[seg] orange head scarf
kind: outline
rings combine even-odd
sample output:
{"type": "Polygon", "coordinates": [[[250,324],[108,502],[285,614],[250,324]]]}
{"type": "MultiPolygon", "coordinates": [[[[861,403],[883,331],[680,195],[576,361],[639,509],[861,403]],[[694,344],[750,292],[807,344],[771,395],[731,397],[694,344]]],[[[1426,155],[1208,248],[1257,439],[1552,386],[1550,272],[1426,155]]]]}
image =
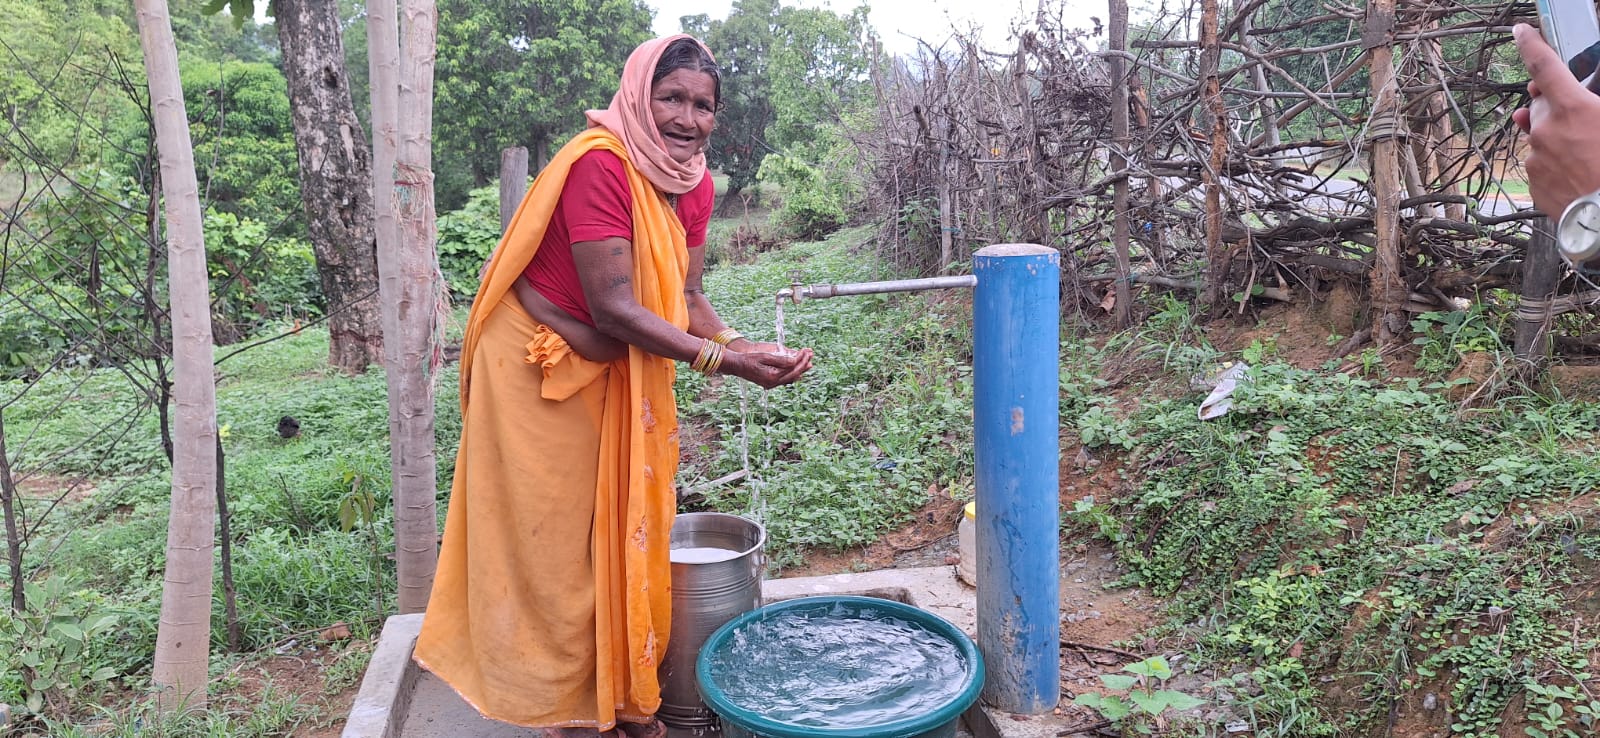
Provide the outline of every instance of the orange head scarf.
{"type": "Polygon", "coordinates": [[[704,153],[698,154],[687,163],[679,163],[668,154],[651,110],[652,78],[661,55],[672,42],[685,38],[693,39],[709,57],[711,53],[704,44],[684,34],[648,40],[636,48],[626,62],[619,87],[607,109],[587,111],[590,127],[605,127],[623,142],[632,163],[657,189],[670,194],[683,194],[692,190],[700,183],[706,168],[704,153]]]}

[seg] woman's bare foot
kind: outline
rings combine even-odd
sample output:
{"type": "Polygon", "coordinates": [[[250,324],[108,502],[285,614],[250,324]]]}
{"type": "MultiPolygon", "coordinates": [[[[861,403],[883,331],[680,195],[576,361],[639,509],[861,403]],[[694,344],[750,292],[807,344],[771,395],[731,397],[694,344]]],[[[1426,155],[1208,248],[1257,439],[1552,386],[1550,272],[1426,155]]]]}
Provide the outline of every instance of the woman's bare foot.
{"type": "Polygon", "coordinates": [[[641,723],[618,722],[617,727],[620,734],[626,738],[665,738],[667,734],[665,725],[657,719],[652,719],[647,722],[641,723]]]}

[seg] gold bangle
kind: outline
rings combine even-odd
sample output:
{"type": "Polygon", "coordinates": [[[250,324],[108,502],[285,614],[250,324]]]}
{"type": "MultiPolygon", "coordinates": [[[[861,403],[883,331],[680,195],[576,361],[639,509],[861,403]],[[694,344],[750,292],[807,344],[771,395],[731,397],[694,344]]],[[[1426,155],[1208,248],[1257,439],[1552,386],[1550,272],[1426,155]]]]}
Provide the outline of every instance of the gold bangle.
{"type": "Polygon", "coordinates": [[[712,341],[725,346],[730,344],[734,341],[745,337],[736,330],[730,327],[726,327],[710,338],[712,341]]]}
{"type": "Polygon", "coordinates": [[[709,362],[713,349],[716,344],[709,340],[703,340],[698,354],[691,364],[691,369],[695,371],[705,373],[705,368],[709,362]]]}
{"type": "Polygon", "coordinates": [[[716,347],[714,355],[709,364],[705,372],[708,375],[714,374],[719,371],[725,357],[725,347],[721,344],[712,344],[716,347]]]}
{"type": "Polygon", "coordinates": [[[703,346],[702,355],[703,359],[697,359],[696,363],[690,367],[694,370],[708,376],[716,372],[722,361],[724,348],[719,344],[706,340],[703,346]]]}

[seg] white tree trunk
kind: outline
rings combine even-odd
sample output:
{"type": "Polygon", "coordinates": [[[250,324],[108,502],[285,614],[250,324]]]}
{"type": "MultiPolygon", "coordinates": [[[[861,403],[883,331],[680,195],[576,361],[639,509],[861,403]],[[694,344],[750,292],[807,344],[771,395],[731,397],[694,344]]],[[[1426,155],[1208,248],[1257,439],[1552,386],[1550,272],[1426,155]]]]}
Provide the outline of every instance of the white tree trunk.
{"type": "Polygon", "coordinates": [[[205,705],[208,674],[216,485],[216,455],[217,431],[208,281],[199,194],[174,42],[166,0],[135,0],[165,193],[170,301],[175,377],[173,395],[175,410],[172,486],[162,603],[152,675],[162,708],[200,709],[205,705]]]}
{"type": "Polygon", "coordinates": [[[404,0],[404,54],[395,32],[395,0],[368,0],[369,48],[372,83],[375,177],[379,247],[380,294],[383,304],[398,577],[398,609],[402,614],[425,610],[437,562],[436,477],[433,372],[440,296],[436,249],[431,150],[431,117],[437,12],[433,0],[404,0]]]}

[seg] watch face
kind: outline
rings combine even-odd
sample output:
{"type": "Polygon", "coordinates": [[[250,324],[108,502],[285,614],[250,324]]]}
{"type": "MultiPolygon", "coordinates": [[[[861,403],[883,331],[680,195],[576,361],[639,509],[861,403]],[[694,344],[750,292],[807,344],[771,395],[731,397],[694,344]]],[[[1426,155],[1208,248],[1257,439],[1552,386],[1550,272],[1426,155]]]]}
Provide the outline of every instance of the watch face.
{"type": "Polygon", "coordinates": [[[1557,232],[1557,240],[1560,250],[1570,258],[1577,259],[1586,259],[1600,253],[1600,198],[1589,196],[1574,202],[1560,220],[1557,232]]]}

